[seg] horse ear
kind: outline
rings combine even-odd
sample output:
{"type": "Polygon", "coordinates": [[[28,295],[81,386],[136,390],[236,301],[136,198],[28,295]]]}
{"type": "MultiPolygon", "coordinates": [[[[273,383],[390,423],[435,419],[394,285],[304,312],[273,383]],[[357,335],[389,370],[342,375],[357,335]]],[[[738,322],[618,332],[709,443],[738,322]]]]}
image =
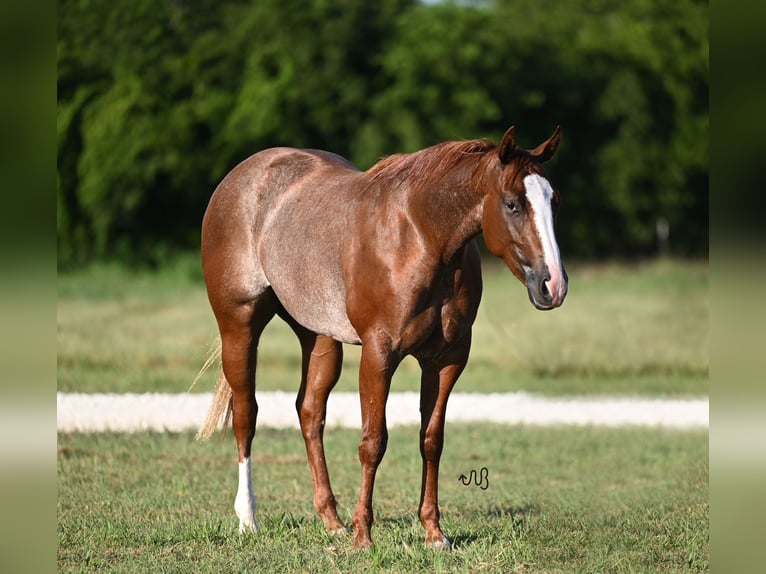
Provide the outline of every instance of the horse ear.
{"type": "Polygon", "coordinates": [[[529,153],[532,157],[541,163],[546,162],[553,157],[560,142],[560,126],[557,126],[551,137],[532,151],[529,153]]]}
{"type": "Polygon", "coordinates": [[[505,164],[509,163],[517,149],[515,134],[515,126],[511,126],[505,133],[498,147],[498,153],[501,163],[505,164]]]}

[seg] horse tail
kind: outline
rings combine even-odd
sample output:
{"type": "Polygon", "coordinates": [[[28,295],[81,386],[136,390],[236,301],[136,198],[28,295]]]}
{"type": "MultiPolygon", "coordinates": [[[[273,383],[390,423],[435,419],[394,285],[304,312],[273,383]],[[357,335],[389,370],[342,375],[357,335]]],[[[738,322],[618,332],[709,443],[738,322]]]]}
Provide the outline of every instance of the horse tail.
{"type": "Polygon", "coordinates": [[[209,409],[205,420],[199,429],[196,435],[196,440],[208,440],[215,431],[219,422],[223,417],[223,422],[221,435],[224,436],[232,411],[232,392],[229,384],[220,368],[217,384],[212,403],[209,409]]]}
{"type": "Polygon", "coordinates": [[[202,376],[213,364],[218,363],[219,367],[219,373],[212,403],[209,409],[205,420],[199,429],[196,435],[196,440],[208,440],[215,431],[219,422],[223,417],[222,436],[225,432],[232,412],[232,392],[229,384],[223,372],[221,364],[221,342],[219,337],[214,344],[206,361],[192,384],[192,388],[202,376]]]}

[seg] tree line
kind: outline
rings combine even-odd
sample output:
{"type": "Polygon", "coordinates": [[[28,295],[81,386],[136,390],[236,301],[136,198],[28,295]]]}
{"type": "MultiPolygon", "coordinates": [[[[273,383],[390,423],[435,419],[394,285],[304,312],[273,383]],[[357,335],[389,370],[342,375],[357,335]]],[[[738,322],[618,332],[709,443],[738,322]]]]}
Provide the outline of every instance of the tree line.
{"type": "Polygon", "coordinates": [[[587,258],[645,256],[664,250],[680,256],[705,256],[708,248],[708,5],[699,0],[583,0],[446,2],[323,0],[58,0],[57,228],[59,266],[66,267],[108,257],[139,263],[158,263],[177,250],[198,247],[201,217],[216,183],[238,162],[258,150],[278,145],[326,149],[345,156],[364,170],[390,153],[410,152],[445,140],[479,138],[498,140],[507,127],[515,123],[520,144],[530,148],[549,136],[556,124],[562,125],[563,143],[547,171],[563,196],[557,231],[564,256],[587,258]]]}

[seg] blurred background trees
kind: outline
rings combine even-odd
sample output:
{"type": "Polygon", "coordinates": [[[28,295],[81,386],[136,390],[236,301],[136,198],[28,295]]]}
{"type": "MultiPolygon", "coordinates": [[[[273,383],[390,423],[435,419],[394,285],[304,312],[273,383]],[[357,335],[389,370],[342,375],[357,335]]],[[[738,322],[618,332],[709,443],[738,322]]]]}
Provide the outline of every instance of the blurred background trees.
{"type": "Polygon", "coordinates": [[[557,230],[564,257],[592,258],[648,256],[662,251],[681,256],[708,255],[708,5],[699,0],[583,0],[446,2],[323,0],[58,0],[58,262],[62,269],[102,258],[157,265],[176,251],[198,248],[201,217],[216,183],[237,163],[260,149],[277,145],[322,148],[344,155],[364,170],[389,153],[413,151],[444,140],[484,137],[497,141],[508,126],[515,123],[522,146],[534,147],[560,123],[564,132],[562,148],[547,170],[564,198],[557,230]],[[658,244],[658,231],[670,233],[664,244],[658,244]]]}

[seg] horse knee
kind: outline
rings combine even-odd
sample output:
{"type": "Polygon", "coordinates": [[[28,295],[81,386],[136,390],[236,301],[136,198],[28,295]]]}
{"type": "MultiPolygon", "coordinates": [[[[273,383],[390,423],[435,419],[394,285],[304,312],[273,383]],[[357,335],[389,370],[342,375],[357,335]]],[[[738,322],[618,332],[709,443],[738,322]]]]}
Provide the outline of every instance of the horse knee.
{"type": "Polygon", "coordinates": [[[322,438],[323,425],[305,424],[301,420],[301,427],[302,433],[304,440],[309,442],[313,442],[322,438]]]}
{"type": "Polygon", "coordinates": [[[304,439],[311,441],[321,438],[324,426],[324,417],[321,413],[317,413],[315,409],[305,400],[296,402],[296,408],[298,415],[301,429],[304,439]],[[316,416],[319,414],[323,416],[316,416]]]}
{"type": "Polygon", "coordinates": [[[377,467],[380,463],[386,451],[388,436],[387,430],[384,428],[382,432],[378,434],[366,433],[362,438],[359,445],[359,458],[361,463],[365,465],[377,467]]]}
{"type": "Polygon", "coordinates": [[[421,453],[424,459],[430,462],[437,461],[440,459],[443,449],[443,437],[434,434],[426,433],[421,442],[421,453]]]}

